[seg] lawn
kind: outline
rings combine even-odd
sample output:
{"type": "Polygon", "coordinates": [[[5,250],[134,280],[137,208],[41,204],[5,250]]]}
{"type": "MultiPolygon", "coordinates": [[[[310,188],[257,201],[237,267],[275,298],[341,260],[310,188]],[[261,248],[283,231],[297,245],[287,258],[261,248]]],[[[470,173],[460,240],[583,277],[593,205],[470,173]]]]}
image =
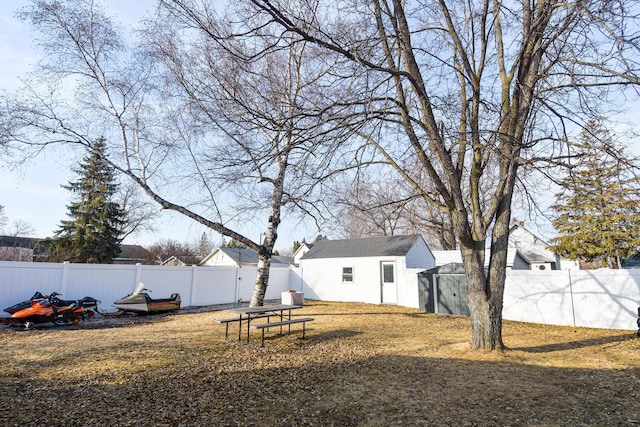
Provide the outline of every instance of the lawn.
{"type": "Polygon", "coordinates": [[[91,320],[72,327],[44,327],[29,332],[0,328],[0,426],[46,425],[83,426],[407,426],[640,425],[640,341],[633,331],[588,329],[505,322],[503,337],[508,350],[501,352],[471,352],[468,318],[422,313],[409,308],[348,303],[309,302],[293,316],[315,317],[304,340],[287,337],[268,337],[264,349],[224,341],[224,328],[214,320],[230,316],[223,311],[184,312],[154,317],[130,317],[116,321],[91,320]]]}

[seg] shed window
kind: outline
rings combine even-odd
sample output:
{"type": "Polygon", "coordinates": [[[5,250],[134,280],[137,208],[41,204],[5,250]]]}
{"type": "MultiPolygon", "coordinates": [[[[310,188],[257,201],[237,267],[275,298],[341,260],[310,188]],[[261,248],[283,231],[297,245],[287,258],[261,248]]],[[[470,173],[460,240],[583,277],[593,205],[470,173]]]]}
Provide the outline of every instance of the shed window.
{"type": "Polygon", "coordinates": [[[353,269],[353,267],[343,267],[342,270],[342,279],[343,283],[353,283],[354,274],[353,269]]]}

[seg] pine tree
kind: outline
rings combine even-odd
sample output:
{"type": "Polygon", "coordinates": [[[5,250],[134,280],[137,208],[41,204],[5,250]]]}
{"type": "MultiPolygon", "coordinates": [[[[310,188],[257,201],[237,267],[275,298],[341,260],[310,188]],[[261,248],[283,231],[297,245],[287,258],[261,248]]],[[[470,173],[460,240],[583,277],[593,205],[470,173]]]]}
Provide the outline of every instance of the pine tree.
{"type": "Polygon", "coordinates": [[[559,237],[553,239],[551,249],[558,254],[568,258],[595,262],[604,267],[619,268],[623,259],[635,253],[640,246],[640,190],[638,186],[638,179],[626,173],[625,165],[618,161],[619,156],[610,156],[604,148],[612,147],[612,139],[608,132],[593,122],[581,135],[580,144],[583,150],[583,161],[562,182],[565,192],[556,195],[556,203],[552,208],[557,214],[552,223],[559,233],[559,237]]]}
{"type": "Polygon", "coordinates": [[[213,246],[208,237],[206,233],[203,232],[197,244],[197,251],[196,249],[197,255],[198,255],[203,257],[209,254],[212,250],[213,246]]]}
{"type": "Polygon", "coordinates": [[[77,198],[67,207],[70,220],[63,220],[51,243],[49,250],[49,260],[58,261],[66,260],[74,262],[95,263],[112,263],[114,258],[121,252],[120,246],[122,225],[125,219],[125,213],[118,203],[113,199],[119,187],[115,180],[115,169],[104,160],[106,146],[104,140],[100,139],[93,144],[92,153],[82,160],[79,168],[73,170],[79,177],[78,181],[73,181],[62,187],[75,194],[77,198]]]}
{"type": "Polygon", "coordinates": [[[229,243],[228,242],[225,246],[228,248],[238,248],[243,249],[248,247],[234,238],[232,238],[229,243]]]}

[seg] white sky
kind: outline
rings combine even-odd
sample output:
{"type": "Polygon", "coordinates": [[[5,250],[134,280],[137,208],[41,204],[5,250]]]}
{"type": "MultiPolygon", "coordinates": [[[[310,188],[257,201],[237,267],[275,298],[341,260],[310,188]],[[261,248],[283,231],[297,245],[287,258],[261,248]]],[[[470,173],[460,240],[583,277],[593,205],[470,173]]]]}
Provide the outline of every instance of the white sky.
{"type": "MultiPolygon", "coordinates": [[[[34,228],[33,237],[50,237],[59,226],[61,220],[68,219],[66,207],[72,199],[70,193],[61,187],[77,176],[70,170],[85,153],[80,153],[79,157],[53,150],[49,151],[20,168],[0,162],[0,202],[8,219],[9,224],[4,231],[10,231],[12,222],[18,220],[24,221],[34,228]]],[[[29,25],[14,17],[15,11],[30,4],[29,0],[0,0],[0,91],[13,91],[19,87],[21,76],[30,71],[39,58],[29,25]]],[[[149,245],[163,239],[172,239],[181,242],[196,242],[205,231],[213,242],[219,242],[221,236],[211,231],[192,220],[170,211],[163,211],[157,224],[157,232],[129,238],[124,243],[149,245]]],[[[108,7],[108,13],[125,25],[134,26],[138,20],[142,16],[155,5],[155,0],[103,0],[108,7]]],[[[304,228],[284,224],[279,233],[277,248],[281,251],[291,248],[294,240],[312,240],[317,233],[314,229],[309,230],[309,235],[305,235],[304,228]]],[[[253,226],[254,230],[237,230],[254,240],[258,241],[261,231],[253,226]]]]}
{"type": "MultiPolygon", "coordinates": [[[[5,206],[5,213],[10,222],[21,220],[31,225],[35,231],[33,237],[49,237],[59,227],[60,221],[67,218],[66,206],[70,201],[70,194],[60,187],[76,177],[70,170],[79,159],[51,150],[23,167],[11,169],[0,161],[0,205],[5,206]]],[[[29,26],[13,16],[16,10],[29,4],[29,0],[0,0],[0,91],[14,91],[19,85],[19,80],[39,59],[38,53],[35,49],[29,26]]],[[[189,219],[172,212],[163,212],[157,224],[158,231],[154,234],[146,234],[128,239],[125,243],[151,244],[161,239],[172,239],[182,242],[195,242],[204,231],[215,241],[219,241],[220,236],[189,219]]],[[[125,25],[134,26],[138,19],[154,6],[156,0],[103,0],[108,6],[108,13],[113,15],[125,25]]],[[[318,234],[314,227],[304,227],[298,224],[288,224],[284,221],[280,230],[277,248],[282,251],[290,248],[294,240],[312,240],[318,234]]],[[[623,119],[629,124],[640,125],[640,108],[631,108],[623,119]]],[[[544,237],[553,233],[549,225],[542,225],[541,229],[534,224],[526,224],[528,228],[544,237]]],[[[240,230],[256,241],[261,231],[254,227],[253,231],[240,230]]],[[[636,151],[640,153],[640,144],[634,143],[636,151]]]]}

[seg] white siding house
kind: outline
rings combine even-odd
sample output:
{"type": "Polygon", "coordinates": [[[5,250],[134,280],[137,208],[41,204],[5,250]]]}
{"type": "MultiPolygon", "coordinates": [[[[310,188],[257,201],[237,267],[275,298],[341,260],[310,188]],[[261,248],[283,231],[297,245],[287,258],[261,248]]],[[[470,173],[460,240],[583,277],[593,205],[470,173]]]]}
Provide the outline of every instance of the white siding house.
{"type": "MultiPolygon", "coordinates": [[[[200,262],[200,266],[231,266],[235,267],[252,266],[256,266],[258,262],[258,253],[252,249],[244,248],[237,248],[221,247],[214,250],[200,262]]],[[[293,264],[293,257],[277,256],[272,256],[271,263],[279,266],[293,264]]]]}
{"type": "Polygon", "coordinates": [[[575,270],[579,269],[579,263],[556,255],[548,249],[549,245],[546,241],[530,231],[524,226],[524,222],[513,218],[509,233],[509,248],[517,249],[529,262],[531,270],[547,271],[552,270],[575,270]]]}
{"type": "Polygon", "coordinates": [[[294,262],[295,265],[299,266],[300,264],[300,260],[314,245],[303,241],[293,254],[294,262]]]}
{"type": "Polygon", "coordinates": [[[305,294],[305,298],[329,301],[360,302],[378,304],[394,304],[417,308],[419,304],[417,273],[435,267],[435,258],[422,237],[418,235],[411,236],[398,236],[343,240],[323,240],[319,242],[300,259],[302,282],[302,290],[305,294]]]}
{"type": "MultiPolygon", "coordinates": [[[[461,250],[435,250],[433,253],[435,257],[435,265],[438,267],[454,263],[463,264],[461,250]]],[[[507,264],[506,266],[508,270],[527,270],[531,269],[530,263],[518,249],[513,249],[509,248],[507,255],[507,264]]],[[[489,264],[489,248],[487,251],[485,258],[485,268],[488,268],[489,264]]]]}

